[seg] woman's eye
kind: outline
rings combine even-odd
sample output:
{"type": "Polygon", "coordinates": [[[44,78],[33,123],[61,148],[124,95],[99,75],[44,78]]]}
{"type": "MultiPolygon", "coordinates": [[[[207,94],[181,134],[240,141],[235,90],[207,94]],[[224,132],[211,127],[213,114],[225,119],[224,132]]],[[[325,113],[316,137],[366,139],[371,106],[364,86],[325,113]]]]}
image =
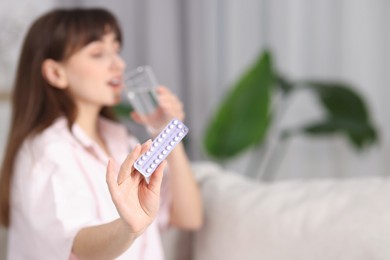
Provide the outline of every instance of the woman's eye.
{"type": "Polygon", "coordinates": [[[92,53],[92,57],[97,58],[99,58],[103,56],[103,52],[94,52],[96,53],[92,53]]]}

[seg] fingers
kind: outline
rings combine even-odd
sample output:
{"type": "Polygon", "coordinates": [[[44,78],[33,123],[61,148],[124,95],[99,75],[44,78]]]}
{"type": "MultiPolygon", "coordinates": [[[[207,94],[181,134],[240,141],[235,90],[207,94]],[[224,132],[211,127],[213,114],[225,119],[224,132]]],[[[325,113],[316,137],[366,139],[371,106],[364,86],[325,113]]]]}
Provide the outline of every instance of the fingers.
{"type": "MultiPolygon", "coordinates": [[[[151,116],[153,117],[161,115],[160,112],[164,115],[171,119],[176,118],[183,121],[185,117],[184,107],[182,103],[178,97],[172,92],[167,88],[163,86],[157,86],[156,90],[158,97],[159,108],[155,115],[151,116]]],[[[152,119],[144,116],[133,111],[130,115],[134,121],[140,124],[150,123],[153,124],[152,122],[148,122],[152,119]]],[[[158,118],[153,118],[156,119],[158,118]]]]}
{"type": "Polygon", "coordinates": [[[123,181],[130,177],[135,170],[133,166],[137,158],[144,153],[149,149],[152,142],[150,139],[141,145],[138,144],[128,156],[122,164],[119,171],[117,183],[118,184],[120,185],[123,181]]]}
{"type": "Polygon", "coordinates": [[[117,182],[116,173],[113,164],[113,162],[110,158],[107,165],[106,176],[106,180],[110,193],[113,198],[116,197],[116,193],[117,182]]]}
{"type": "Polygon", "coordinates": [[[157,168],[153,174],[151,175],[150,180],[148,186],[149,190],[150,190],[155,194],[160,194],[160,190],[163,177],[163,172],[167,163],[165,160],[157,167],[157,168]]]}
{"type": "Polygon", "coordinates": [[[141,145],[137,144],[136,146],[131,153],[130,153],[122,164],[119,171],[117,182],[119,185],[126,179],[131,176],[131,175],[134,170],[133,165],[136,159],[140,156],[141,152],[141,145]]]}
{"type": "MultiPolygon", "coordinates": [[[[148,140],[143,144],[142,143],[141,150],[141,157],[142,155],[143,154],[147,152],[150,147],[152,143],[152,140],[150,139],[148,140]]],[[[134,172],[133,177],[139,182],[144,178],[143,175],[134,168],[134,172]]]]}
{"type": "Polygon", "coordinates": [[[146,141],[141,147],[141,154],[145,153],[150,147],[152,143],[152,140],[150,139],[146,141]]]}
{"type": "Polygon", "coordinates": [[[164,112],[164,114],[172,118],[174,117],[177,118],[182,121],[185,117],[185,115],[182,102],[168,89],[162,86],[157,87],[157,91],[159,98],[159,105],[162,109],[164,112]]]}
{"type": "Polygon", "coordinates": [[[142,117],[136,112],[134,111],[130,113],[131,118],[137,123],[142,124],[143,122],[142,117]]]}

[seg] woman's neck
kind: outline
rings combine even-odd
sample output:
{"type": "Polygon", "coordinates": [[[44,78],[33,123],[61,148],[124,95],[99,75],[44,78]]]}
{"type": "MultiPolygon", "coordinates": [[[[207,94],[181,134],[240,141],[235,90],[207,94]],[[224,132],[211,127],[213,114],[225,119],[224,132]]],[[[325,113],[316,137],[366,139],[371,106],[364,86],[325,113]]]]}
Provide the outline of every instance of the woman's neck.
{"type": "Polygon", "coordinates": [[[80,109],[78,111],[78,115],[76,119],[76,122],[79,127],[93,140],[109,155],[109,152],[107,147],[104,141],[99,130],[98,123],[99,116],[100,110],[96,110],[96,108],[94,111],[90,109],[89,111],[88,111],[80,109]]]}

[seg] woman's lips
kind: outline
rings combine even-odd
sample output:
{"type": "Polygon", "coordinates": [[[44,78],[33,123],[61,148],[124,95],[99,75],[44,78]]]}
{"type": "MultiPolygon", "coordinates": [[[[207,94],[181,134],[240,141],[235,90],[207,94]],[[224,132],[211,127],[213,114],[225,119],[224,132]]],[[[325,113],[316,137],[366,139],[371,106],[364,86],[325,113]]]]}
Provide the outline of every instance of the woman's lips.
{"type": "Polygon", "coordinates": [[[108,82],[108,85],[113,88],[116,89],[122,89],[123,85],[123,81],[121,79],[115,78],[117,79],[113,79],[108,82]]]}

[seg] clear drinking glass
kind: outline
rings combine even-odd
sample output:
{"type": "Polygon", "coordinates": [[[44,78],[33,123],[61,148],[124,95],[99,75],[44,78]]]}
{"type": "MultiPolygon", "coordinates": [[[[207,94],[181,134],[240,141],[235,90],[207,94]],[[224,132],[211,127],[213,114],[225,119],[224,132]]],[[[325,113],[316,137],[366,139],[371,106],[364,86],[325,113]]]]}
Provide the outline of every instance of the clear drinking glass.
{"type": "Polygon", "coordinates": [[[139,66],[134,70],[129,72],[125,77],[125,87],[126,95],[130,103],[135,111],[142,116],[147,116],[155,113],[158,106],[158,100],[156,90],[158,84],[155,76],[150,66],[139,66]]]}
{"type": "Polygon", "coordinates": [[[140,66],[136,68],[136,69],[125,74],[125,94],[130,103],[135,111],[140,116],[143,123],[144,123],[149,134],[154,135],[158,132],[160,128],[166,124],[166,119],[164,114],[160,108],[159,110],[159,104],[156,89],[158,85],[155,75],[153,71],[150,66],[140,66]]]}

